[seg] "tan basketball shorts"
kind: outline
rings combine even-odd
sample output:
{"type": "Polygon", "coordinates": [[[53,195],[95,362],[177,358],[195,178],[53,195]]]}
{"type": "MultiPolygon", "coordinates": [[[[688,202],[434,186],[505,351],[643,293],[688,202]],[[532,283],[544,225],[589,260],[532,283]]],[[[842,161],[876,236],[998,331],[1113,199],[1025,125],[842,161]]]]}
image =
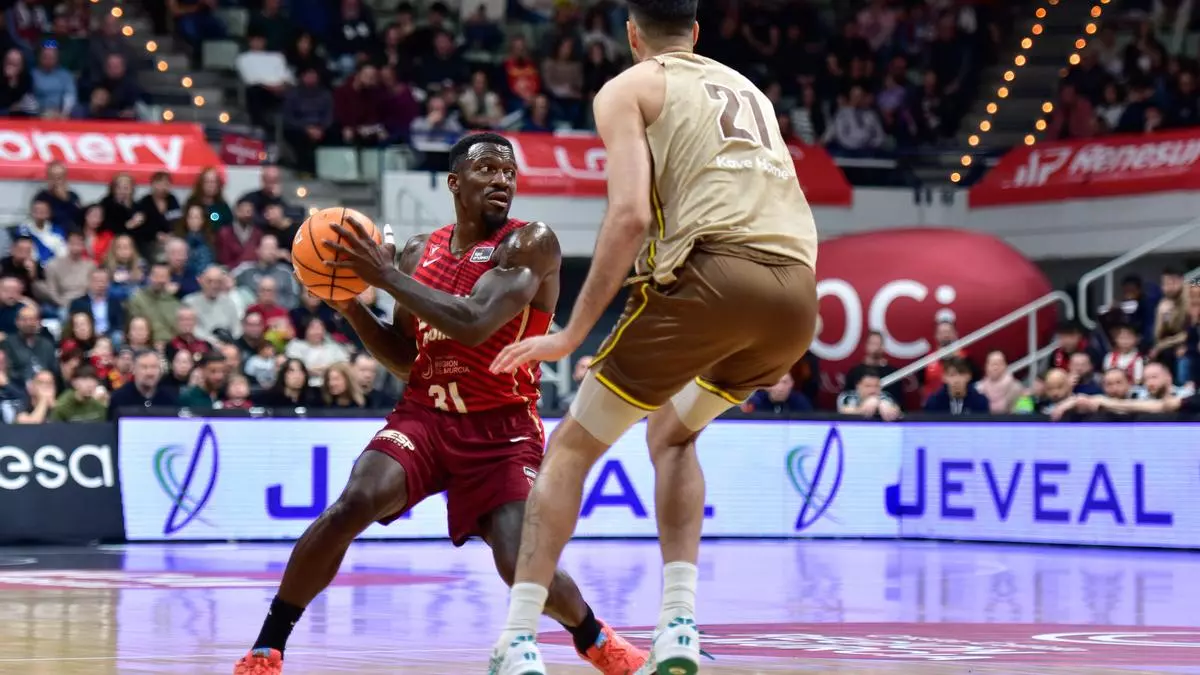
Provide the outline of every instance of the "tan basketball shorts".
{"type": "Polygon", "coordinates": [[[766,264],[728,255],[696,250],[679,271],[676,282],[665,288],[657,288],[651,281],[634,286],[620,320],[597,354],[591,370],[596,379],[628,404],[649,412],[660,407],[691,381],[736,406],[754,391],[776,383],[806,352],[814,336],[818,307],[813,269],[803,264],[766,264]]]}

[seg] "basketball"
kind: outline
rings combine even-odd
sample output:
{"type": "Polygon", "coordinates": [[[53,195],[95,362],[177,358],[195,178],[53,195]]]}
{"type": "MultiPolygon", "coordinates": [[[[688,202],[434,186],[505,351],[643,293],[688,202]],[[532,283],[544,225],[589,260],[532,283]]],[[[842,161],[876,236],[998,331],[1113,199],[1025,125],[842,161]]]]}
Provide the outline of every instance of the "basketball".
{"type": "Polygon", "coordinates": [[[339,224],[348,229],[354,227],[345,220],[349,217],[359,223],[376,242],[381,242],[381,233],[372,221],[360,212],[343,207],[331,207],[319,211],[311,216],[303,223],[298,231],[293,244],[292,259],[295,270],[300,281],[310,292],[324,300],[341,301],[352,299],[365,291],[368,285],[348,269],[336,269],[325,266],[325,261],[337,260],[338,254],[322,242],[327,240],[337,242],[341,236],[332,229],[332,225],[339,224]]]}

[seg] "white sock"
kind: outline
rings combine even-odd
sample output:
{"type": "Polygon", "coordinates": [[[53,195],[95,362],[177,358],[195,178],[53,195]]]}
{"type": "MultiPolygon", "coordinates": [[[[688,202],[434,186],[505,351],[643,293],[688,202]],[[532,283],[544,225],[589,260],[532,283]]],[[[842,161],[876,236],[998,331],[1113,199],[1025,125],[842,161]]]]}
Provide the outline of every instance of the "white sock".
{"type": "Polygon", "coordinates": [[[537,584],[531,583],[517,583],[511,589],[509,611],[503,631],[496,646],[496,650],[505,650],[515,637],[521,634],[532,634],[536,635],[538,623],[548,597],[548,589],[537,584]]]}
{"type": "Polygon", "coordinates": [[[698,580],[698,568],[693,564],[685,562],[672,562],[664,565],[663,572],[663,595],[658,628],[662,629],[671,621],[681,616],[692,618],[695,614],[696,591],[698,580]]]}

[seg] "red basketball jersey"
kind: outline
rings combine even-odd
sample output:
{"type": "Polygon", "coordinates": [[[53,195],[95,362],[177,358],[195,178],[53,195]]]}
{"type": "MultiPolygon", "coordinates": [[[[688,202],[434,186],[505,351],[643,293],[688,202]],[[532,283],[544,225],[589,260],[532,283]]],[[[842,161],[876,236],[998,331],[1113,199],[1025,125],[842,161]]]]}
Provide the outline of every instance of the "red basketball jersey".
{"type": "MultiPolygon", "coordinates": [[[[517,404],[534,405],[540,395],[540,365],[536,363],[523,366],[512,374],[492,374],[488,368],[504,347],[526,337],[547,334],[552,318],[549,313],[527,306],[520,314],[500,328],[482,344],[474,347],[465,346],[414,316],[418,353],[404,394],[406,401],[450,412],[469,413],[517,404]]],[[[488,239],[478,243],[456,258],[449,248],[455,225],[448,225],[431,234],[412,278],[427,286],[462,297],[468,297],[479,277],[496,266],[496,249],[508,234],[528,223],[511,219],[488,239]]]]}

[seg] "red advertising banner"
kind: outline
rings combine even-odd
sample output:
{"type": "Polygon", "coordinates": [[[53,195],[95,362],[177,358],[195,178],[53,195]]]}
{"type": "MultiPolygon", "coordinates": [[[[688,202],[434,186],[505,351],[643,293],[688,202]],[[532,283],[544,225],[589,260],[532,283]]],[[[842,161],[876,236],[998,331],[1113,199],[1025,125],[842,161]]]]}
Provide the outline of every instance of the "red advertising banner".
{"type": "MultiPolygon", "coordinates": [[[[606,151],[600,139],[594,136],[527,133],[506,134],[513,143],[521,172],[519,189],[525,194],[540,196],[581,197],[602,198],[606,196],[605,168],[606,164],[606,151]]],[[[820,146],[790,146],[797,175],[809,202],[815,205],[849,207],[852,201],[852,188],[829,154],[820,146]]]]}
{"type": "Polygon", "coordinates": [[[1146,135],[1117,135],[1092,140],[1022,146],[1013,149],[969,191],[970,207],[1004,206],[1079,199],[1125,196],[1200,188],[1200,130],[1184,130],[1146,135]]]}
{"type": "Polygon", "coordinates": [[[107,183],[118,173],[129,173],[139,183],[147,182],[152,174],[162,171],[170,173],[174,185],[190,185],[205,167],[221,166],[221,162],[206,140],[200,126],[189,124],[160,124],[133,122],[105,122],[8,119],[0,127],[0,179],[43,181],[47,162],[58,160],[67,163],[70,180],[107,183]]]}

